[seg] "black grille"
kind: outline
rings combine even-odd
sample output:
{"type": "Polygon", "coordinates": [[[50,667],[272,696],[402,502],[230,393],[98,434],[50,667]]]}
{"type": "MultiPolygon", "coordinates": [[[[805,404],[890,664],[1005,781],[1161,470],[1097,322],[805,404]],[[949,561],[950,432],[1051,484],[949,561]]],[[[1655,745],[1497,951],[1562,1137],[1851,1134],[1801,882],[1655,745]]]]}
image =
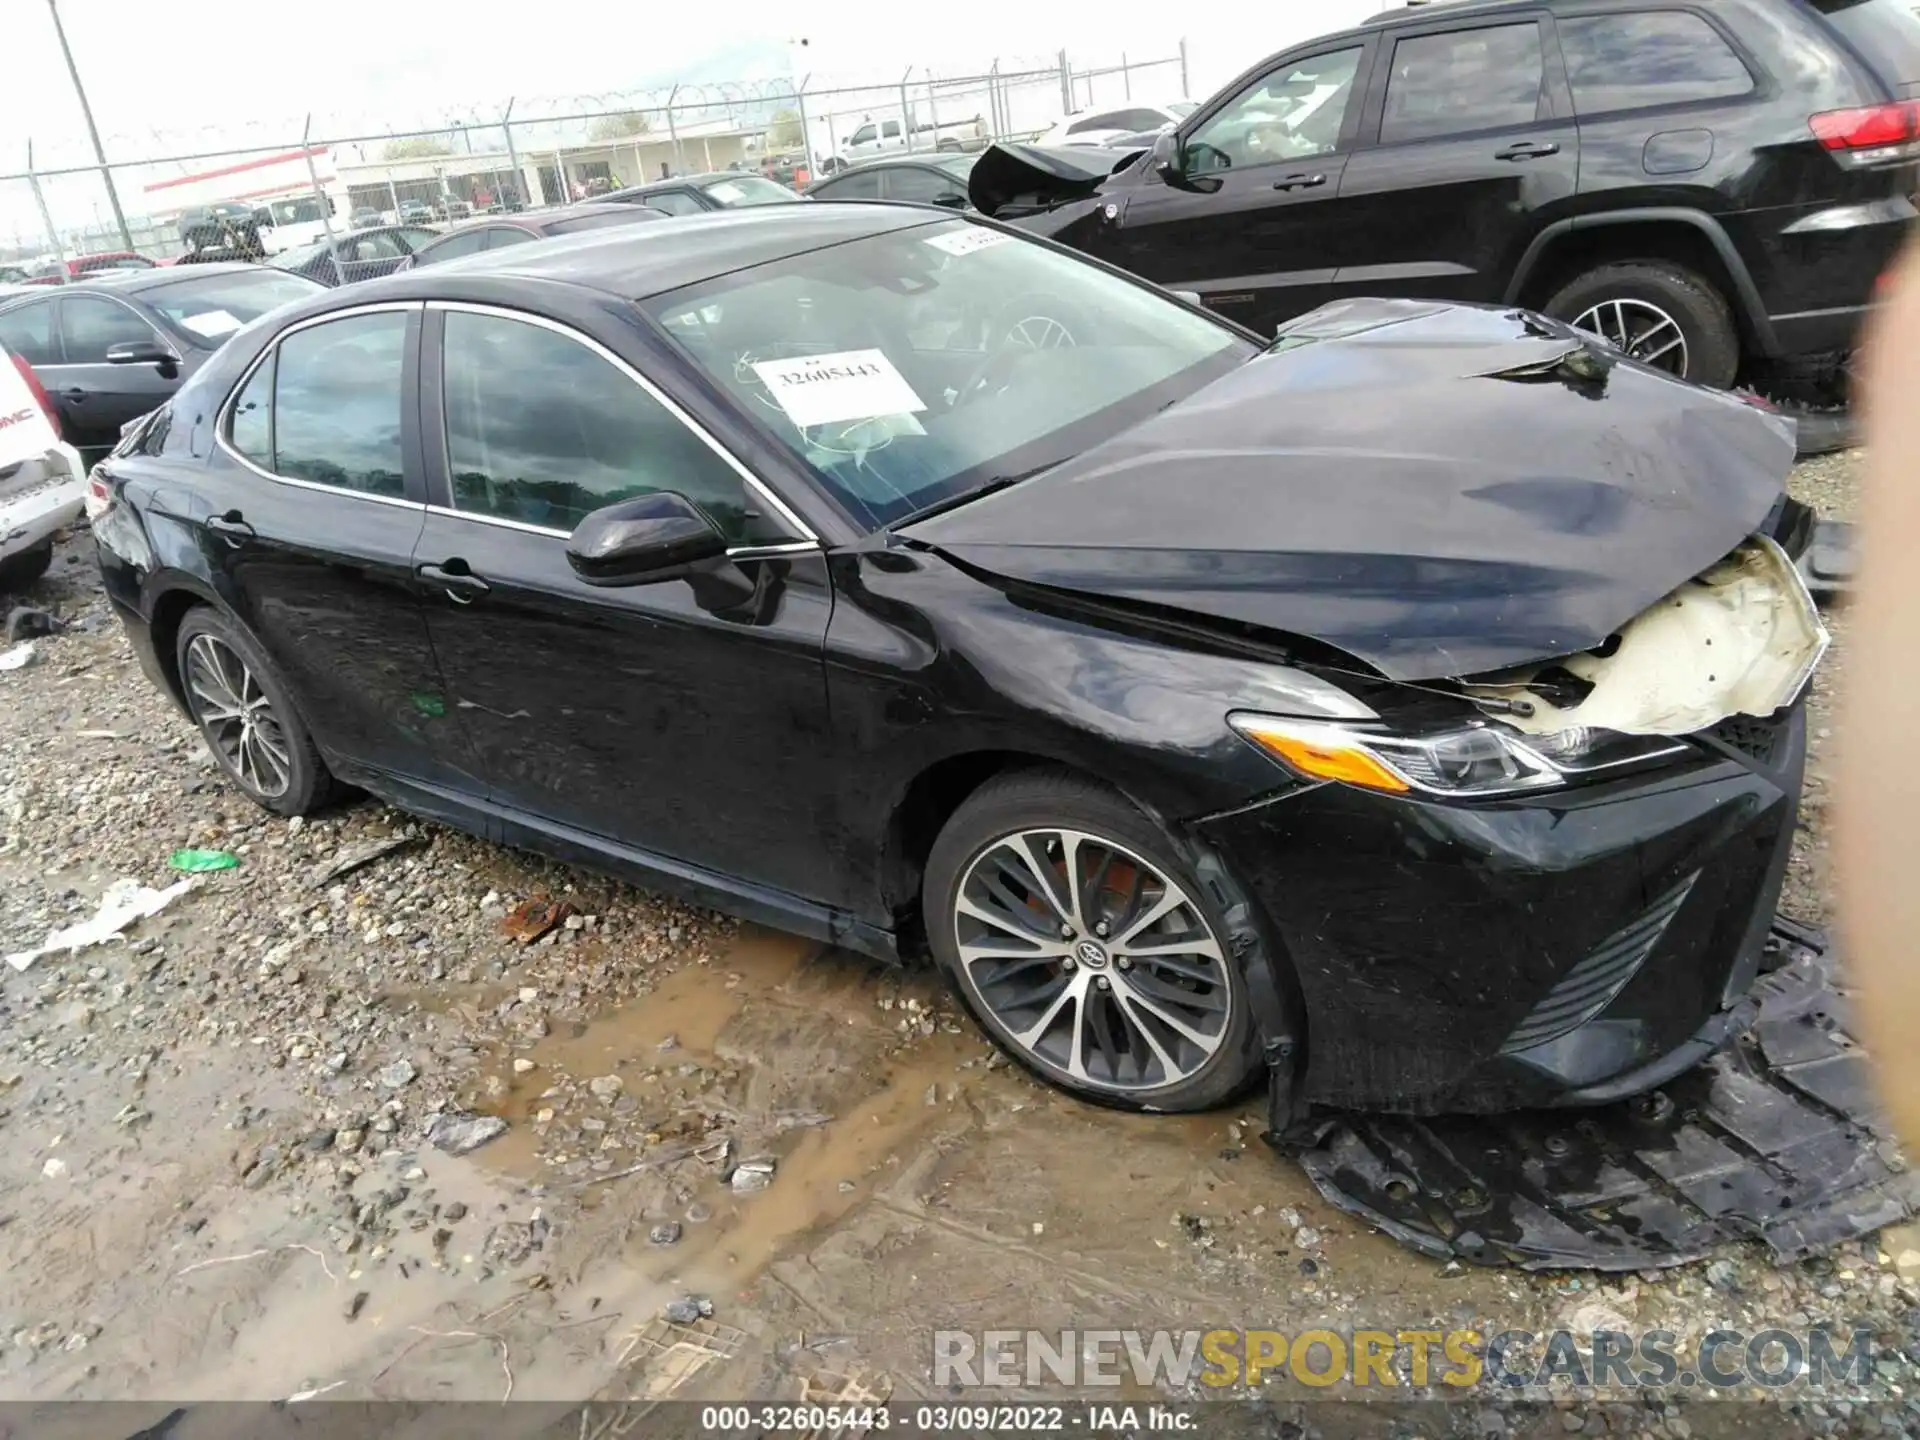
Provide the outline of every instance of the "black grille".
{"type": "Polygon", "coordinates": [[[1720,722],[1704,733],[1764,766],[1771,768],[1776,767],[1783,756],[1788,730],[1787,724],[1781,720],[1748,716],[1734,716],[1720,722]]]}
{"type": "Polygon", "coordinates": [[[1664,894],[1632,921],[1604,940],[1572,968],[1511,1034],[1501,1048],[1503,1055],[1529,1049],[1566,1035],[1598,1015],[1621,993],[1656,945],[1698,878],[1697,872],[1664,894]]]}

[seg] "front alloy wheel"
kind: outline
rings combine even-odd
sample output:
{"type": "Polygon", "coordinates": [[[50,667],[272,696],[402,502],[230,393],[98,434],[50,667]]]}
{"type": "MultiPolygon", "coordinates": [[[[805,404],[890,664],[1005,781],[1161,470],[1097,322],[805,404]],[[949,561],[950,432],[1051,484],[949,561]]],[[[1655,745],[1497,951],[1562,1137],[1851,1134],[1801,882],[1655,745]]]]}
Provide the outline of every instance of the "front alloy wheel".
{"type": "Polygon", "coordinates": [[[234,779],[257,800],[265,802],[286,796],[294,773],[291,749],[285,730],[261,684],[245,660],[221,638],[208,632],[196,635],[186,644],[185,686],[192,712],[214,751],[234,779]]]}
{"type": "Polygon", "coordinates": [[[1648,300],[1613,298],[1592,305],[1571,321],[1573,326],[1606,340],[1632,358],[1682,378],[1687,377],[1690,355],[1684,331],[1672,316],[1648,300]]]}
{"type": "Polygon", "coordinates": [[[981,847],[962,872],[951,917],[961,982],[970,1000],[1033,1065],[1082,1089],[1119,1098],[1164,1090],[1194,1080],[1237,1034],[1234,993],[1221,943],[1206,915],[1174,878],[1123,844],[1076,828],[1035,828],[1004,835],[981,847]]]}

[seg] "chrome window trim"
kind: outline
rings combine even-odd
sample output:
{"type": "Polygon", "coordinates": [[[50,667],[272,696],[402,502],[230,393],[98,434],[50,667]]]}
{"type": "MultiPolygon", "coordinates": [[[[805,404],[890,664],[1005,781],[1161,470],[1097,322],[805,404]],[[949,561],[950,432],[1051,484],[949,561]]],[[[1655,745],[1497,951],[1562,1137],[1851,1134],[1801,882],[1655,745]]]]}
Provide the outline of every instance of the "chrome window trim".
{"type": "MultiPolygon", "coordinates": [[[[511,519],[430,504],[425,507],[428,515],[503,528],[554,539],[568,540],[573,532],[511,519]]],[[[818,552],[821,547],[817,541],[776,542],[728,547],[726,554],[731,559],[747,559],[790,554],[818,552]]]]}
{"type": "Polygon", "coordinates": [[[789,505],[681,407],[630,364],[596,340],[564,324],[533,313],[491,305],[456,301],[430,300],[424,303],[431,310],[477,314],[521,322],[551,331],[578,343],[607,361],[663,407],[741,478],[744,484],[770,506],[780,521],[802,538],[798,543],[810,548],[819,546],[820,539],[789,505]]]}
{"type": "Polygon", "coordinates": [[[215,447],[248,470],[275,483],[331,495],[351,497],[422,513],[427,508],[420,502],[401,497],[393,497],[281,475],[266,469],[240,452],[229,441],[232,409],[260,366],[275,353],[288,336],[331,321],[378,313],[411,313],[423,310],[423,301],[393,301],[358,305],[311,316],[280,331],[249,365],[235,383],[217,413],[214,434],[215,447]]]}

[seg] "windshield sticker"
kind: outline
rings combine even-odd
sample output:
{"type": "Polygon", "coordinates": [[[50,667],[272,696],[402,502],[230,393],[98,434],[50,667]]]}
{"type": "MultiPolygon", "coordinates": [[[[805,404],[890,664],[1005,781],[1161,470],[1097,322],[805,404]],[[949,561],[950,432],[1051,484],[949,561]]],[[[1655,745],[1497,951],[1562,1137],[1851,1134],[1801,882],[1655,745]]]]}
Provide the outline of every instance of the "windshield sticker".
{"type": "Polygon", "coordinates": [[[871,349],[753,362],[752,369],[788,418],[797,426],[813,426],[923,411],[927,407],[902,375],[879,349],[871,349]]]}
{"type": "Polygon", "coordinates": [[[953,256],[961,256],[1009,242],[1014,238],[1010,235],[978,226],[970,225],[964,228],[929,237],[924,242],[953,256]]]}
{"type": "Polygon", "coordinates": [[[217,338],[233,333],[242,327],[242,322],[226,310],[214,310],[200,314],[182,317],[181,323],[185,328],[204,337],[217,338]]]}

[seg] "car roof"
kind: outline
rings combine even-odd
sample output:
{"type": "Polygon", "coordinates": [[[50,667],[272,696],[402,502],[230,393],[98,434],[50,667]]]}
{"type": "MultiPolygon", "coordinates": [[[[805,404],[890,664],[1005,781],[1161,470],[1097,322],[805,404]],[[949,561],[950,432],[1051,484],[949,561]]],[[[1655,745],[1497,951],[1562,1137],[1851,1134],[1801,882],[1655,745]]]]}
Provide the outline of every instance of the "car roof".
{"type": "Polygon", "coordinates": [[[645,209],[630,204],[595,201],[473,217],[456,225],[446,226],[441,233],[445,235],[454,235],[492,226],[502,226],[541,229],[546,225],[562,220],[570,220],[593,214],[614,214],[631,216],[636,209],[645,209]]]}
{"type": "Polygon", "coordinates": [[[437,277],[490,275],[555,281],[597,290],[628,300],[644,299],[741,270],[873,235],[958,219],[954,212],[877,202],[872,204],[763,206],[675,218],[669,223],[605,228],[460,258],[374,282],[392,292],[430,289],[437,277]]]}
{"type": "Polygon", "coordinates": [[[592,203],[600,203],[625,197],[638,196],[666,189],[701,186],[708,183],[739,178],[743,176],[766,178],[757,170],[728,170],[673,177],[621,188],[576,204],[575,208],[592,203]]]}
{"type": "Polygon", "coordinates": [[[1521,4],[1537,5],[1547,0],[1409,0],[1405,4],[1380,12],[1365,19],[1357,29],[1364,30],[1397,23],[1418,21],[1432,15],[1451,18],[1456,15],[1503,11],[1521,4]]]}
{"type": "Polygon", "coordinates": [[[57,288],[60,294],[84,293],[89,290],[109,290],[121,294],[132,293],[211,275],[272,270],[276,267],[246,262],[227,261],[185,266],[160,266],[150,269],[104,271],[85,275],[57,288]]]}

